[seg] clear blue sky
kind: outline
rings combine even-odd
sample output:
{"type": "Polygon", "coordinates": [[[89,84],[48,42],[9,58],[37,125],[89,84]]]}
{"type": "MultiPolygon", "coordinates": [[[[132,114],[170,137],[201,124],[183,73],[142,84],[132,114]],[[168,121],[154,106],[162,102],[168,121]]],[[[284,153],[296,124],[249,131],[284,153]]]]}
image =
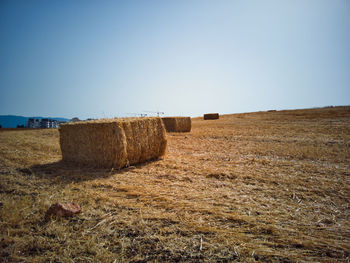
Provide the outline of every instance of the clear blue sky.
{"type": "Polygon", "coordinates": [[[190,0],[138,0],[119,1],[87,0],[0,0],[0,114],[12,114],[28,116],[46,116],[92,118],[121,116],[146,111],[163,111],[168,115],[182,115],[199,116],[207,112],[232,113],[276,109],[288,109],[335,105],[350,105],[350,0],[344,0],[190,0]]]}

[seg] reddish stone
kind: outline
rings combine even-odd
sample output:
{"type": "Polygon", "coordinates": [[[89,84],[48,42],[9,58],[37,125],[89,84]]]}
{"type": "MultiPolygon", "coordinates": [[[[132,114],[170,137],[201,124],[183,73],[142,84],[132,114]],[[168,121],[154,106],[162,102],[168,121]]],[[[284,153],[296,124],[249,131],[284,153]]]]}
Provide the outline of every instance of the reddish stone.
{"type": "Polygon", "coordinates": [[[75,203],[55,203],[48,209],[46,213],[45,218],[48,219],[51,217],[57,217],[55,218],[64,217],[71,217],[81,212],[81,209],[79,205],[75,203]]]}

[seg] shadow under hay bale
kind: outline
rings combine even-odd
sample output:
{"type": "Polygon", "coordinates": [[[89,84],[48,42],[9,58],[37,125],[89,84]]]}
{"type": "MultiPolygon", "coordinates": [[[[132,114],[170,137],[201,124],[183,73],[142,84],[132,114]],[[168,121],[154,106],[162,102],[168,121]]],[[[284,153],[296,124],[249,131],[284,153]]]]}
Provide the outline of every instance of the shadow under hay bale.
{"type": "Polygon", "coordinates": [[[95,167],[114,168],[120,168],[158,158],[165,154],[167,142],[166,134],[163,123],[160,118],[144,118],[140,119],[132,118],[127,119],[113,119],[94,121],[80,122],[64,124],[59,128],[60,136],[60,143],[63,161],[73,163],[95,167]]]}
{"type": "Polygon", "coordinates": [[[164,124],[165,128],[167,132],[190,132],[191,130],[191,118],[189,117],[163,117],[162,120],[164,124]]]}
{"type": "Polygon", "coordinates": [[[210,120],[219,119],[219,114],[217,113],[207,113],[209,114],[204,114],[203,118],[205,119],[203,120],[210,120]]]}
{"type": "Polygon", "coordinates": [[[49,183],[57,184],[57,179],[61,185],[61,183],[65,184],[76,183],[97,179],[108,178],[112,175],[128,173],[131,170],[136,169],[140,169],[143,167],[149,165],[147,164],[156,160],[154,159],[130,166],[121,170],[112,168],[96,167],[83,165],[77,166],[77,163],[59,161],[57,162],[42,164],[37,164],[30,167],[26,169],[22,168],[18,169],[21,174],[25,176],[32,176],[41,179],[45,179],[49,183]],[[30,170],[31,174],[27,175],[26,170],[30,170]]]}

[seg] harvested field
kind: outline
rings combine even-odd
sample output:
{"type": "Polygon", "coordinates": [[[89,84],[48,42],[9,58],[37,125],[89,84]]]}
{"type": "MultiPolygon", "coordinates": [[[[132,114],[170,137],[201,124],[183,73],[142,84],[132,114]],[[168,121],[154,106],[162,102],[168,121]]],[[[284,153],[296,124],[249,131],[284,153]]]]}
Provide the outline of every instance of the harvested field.
{"type": "Polygon", "coordinates": [[[69,166],[62,163],[58,130],[38,130],[0,131],[0,261],[7,262],[115,262],[179,262],[230,262],[234,261],[253,262],[349,262],[350,256],[350,106],[306,110],[266,112],[224,115],[214,122],[206,122],[202,118],[192,119],[192,133],[168,134],[168,153],[163,159],[119,170],[69,166]],[[80,204],[82,212],[75,218],[44,221],[45,212],[50,205],[59,201],[73,201],[80,204]]]}
{"type": "Polygon", "coordinates": [[[190,132],[191,130],[191,118],[189,117],[163,117],[162,120],[164,124],[165,128],[167,132],[190,132]]]}

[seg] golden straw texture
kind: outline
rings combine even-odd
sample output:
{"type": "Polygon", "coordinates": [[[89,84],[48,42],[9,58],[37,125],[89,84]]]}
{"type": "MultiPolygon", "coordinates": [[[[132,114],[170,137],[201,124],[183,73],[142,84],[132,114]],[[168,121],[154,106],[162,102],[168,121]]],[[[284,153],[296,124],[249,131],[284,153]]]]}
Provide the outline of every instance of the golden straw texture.
{"type": "Polygon", "coordinates": [[[166,129],[167,132],[190,132],[191,130],[191,118],[189,117],[163,117],[162,120],[166,129]]]}
{"type": "Polygon", "coordinates": [[[114,119],[73,123],[65,124],[60,126],[60,143],[63,161],[98,167],[115,168],[119,168],[157,158],[164,155],[166,150],[167,140],[165,130],[162,122],[160,118],[143,118],[141,119],[133,118],[127,119],[114,119]]]}
{"type": "Polygon", "coordinates": [[[219,119],[219,114],[217,113],[207,113],[209,114],[204,114],[204,120],[208,120],[219,119]]]}

